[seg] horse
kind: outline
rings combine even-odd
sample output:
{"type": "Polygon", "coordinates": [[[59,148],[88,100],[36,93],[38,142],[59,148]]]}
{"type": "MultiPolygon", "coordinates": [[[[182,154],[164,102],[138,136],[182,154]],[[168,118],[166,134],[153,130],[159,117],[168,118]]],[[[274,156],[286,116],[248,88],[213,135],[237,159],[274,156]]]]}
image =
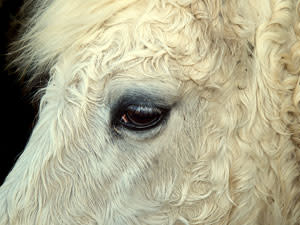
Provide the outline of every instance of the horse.
{"type": "Polygon", "coordinates": [[[20,77],[25,77],[32,84],[39,80],[45,80],[47,84],[36,93],[40,98],[38,118],[28,143],[0,189],[0,225],[54,224],[119,225],[213,225],[229,224],[234,225],[299,225],[300,217],[300,13],[300,0],[127,0],[27,0],[21,12],[25,14],[19,38],[13,43],[10,51],[11,61],[20,77]]]}

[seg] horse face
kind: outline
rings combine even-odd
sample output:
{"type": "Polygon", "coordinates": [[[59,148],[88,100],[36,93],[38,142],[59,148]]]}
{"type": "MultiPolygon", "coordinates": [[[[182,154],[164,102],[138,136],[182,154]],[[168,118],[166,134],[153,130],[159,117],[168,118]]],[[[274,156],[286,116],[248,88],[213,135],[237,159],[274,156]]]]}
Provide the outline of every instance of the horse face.
{"type": "Polygon", "coordinates": [[[23,61],[25,54],[33,54],[29,60],[37,59],[41,67],[49,63],[49,82],[42,95],[39,119],[27,147],[3,186],[0,193],[4,208],[9,210],[3,218],[13,224],[73,224],[237,224],[245,223],[254,224],[260,223],[278,224],[288,217],[291,224],[299,218],[298,202],[291,202],[299,193],[297,177],[299,173],[295,133],[290,131],[297,126],[296,110],[292,102],[292,91],[297,82],[297,76],[292,75],[291,59],[283,53],[291,52],[289,42],[295,42],[296,35],[292,29],[287,29],[294,20],[293,3],[276,3],[273,9],[269,0],[254,4],[252,0],[242,5],[235,1],[226,2],[216,1],[136,1],[116,2],[105,1],[85,3],[79,0],[68,4],[56,0],[46,8],[32,28],[31,32],[24,34],[25,53],[18,59],[23,61]],[[289,16],[268,25],[263,24],[271,18],[281,18],[282,14],[276,14],[277,10],[287,10],[289,16]],[[294,205],[278,214],[278,210],[289,204],[294,205]],[[277,34],[282,32],[286,34],[285,39],[277,34]]]}

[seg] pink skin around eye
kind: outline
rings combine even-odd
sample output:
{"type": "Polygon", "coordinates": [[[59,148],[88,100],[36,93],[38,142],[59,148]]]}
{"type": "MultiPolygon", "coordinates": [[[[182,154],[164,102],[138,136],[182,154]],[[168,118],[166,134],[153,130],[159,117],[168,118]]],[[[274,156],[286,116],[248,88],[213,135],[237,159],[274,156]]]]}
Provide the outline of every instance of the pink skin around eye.
{"type": "Polygon", "coordinates": [[[121,118],[123,121],[123,122],[128,123],[128,120],[125,113],[121,118]]]}

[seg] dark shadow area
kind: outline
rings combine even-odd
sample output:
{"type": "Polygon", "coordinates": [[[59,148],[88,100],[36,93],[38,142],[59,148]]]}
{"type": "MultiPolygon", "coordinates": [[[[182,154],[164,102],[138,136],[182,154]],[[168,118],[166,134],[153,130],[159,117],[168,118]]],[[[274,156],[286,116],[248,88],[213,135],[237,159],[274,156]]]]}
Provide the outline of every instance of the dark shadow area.
{"type": "Polygon", "coordinates": [[[17,27],[13,27],[13,19],[19,10],[23,2],[22,0],[0,0],[2,3],[0,7],[0,13],[2,25],[2,31],[0,37],[0,58],[1,98],[2,123],[1,130],[1,143],[0,150],[1,148],[0,167],[0,184],[2,184],[5,178],[15,163],[18,157],[23,150],[27,142],[31,132],[36,111],[31,104],[31,94],[24,91],[24,85],[18,82],[17,74],[14,74],[10,71],[5,70],[5,67],[8,63],[5,56],[8,50],[8,44],[15,38],[17,27]]]}

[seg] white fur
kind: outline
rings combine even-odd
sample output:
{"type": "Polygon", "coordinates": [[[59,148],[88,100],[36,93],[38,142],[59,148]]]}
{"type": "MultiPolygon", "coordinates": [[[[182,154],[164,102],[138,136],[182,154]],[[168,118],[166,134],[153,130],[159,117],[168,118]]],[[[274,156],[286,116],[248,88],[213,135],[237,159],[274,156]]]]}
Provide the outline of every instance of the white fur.
{"type": "Polygon", "coordinates": [[[39,119],[26,148],[0,190],[0,225],[25,224],[115,224],[119,225],[146,224],[156,225],[169,224],[247,224],[298,225],[300,220],[300,77],[300,36],[299,1],[293,0],[132,0],[29,0],[25,6],[33,12],[12,52],[17,55],[13,62],[18,65],[20,74],[30,74],[30,80],[40,79],[48,71],[48,85],[42,92],[39,119]],[[167,123],[149,132],[137,133],[122,129],[117,131],[122,138],[113,136],[110,121],[110,109],[120,96],[132,89],[163,97],[168,104],[173,105],[167,123]]]}

